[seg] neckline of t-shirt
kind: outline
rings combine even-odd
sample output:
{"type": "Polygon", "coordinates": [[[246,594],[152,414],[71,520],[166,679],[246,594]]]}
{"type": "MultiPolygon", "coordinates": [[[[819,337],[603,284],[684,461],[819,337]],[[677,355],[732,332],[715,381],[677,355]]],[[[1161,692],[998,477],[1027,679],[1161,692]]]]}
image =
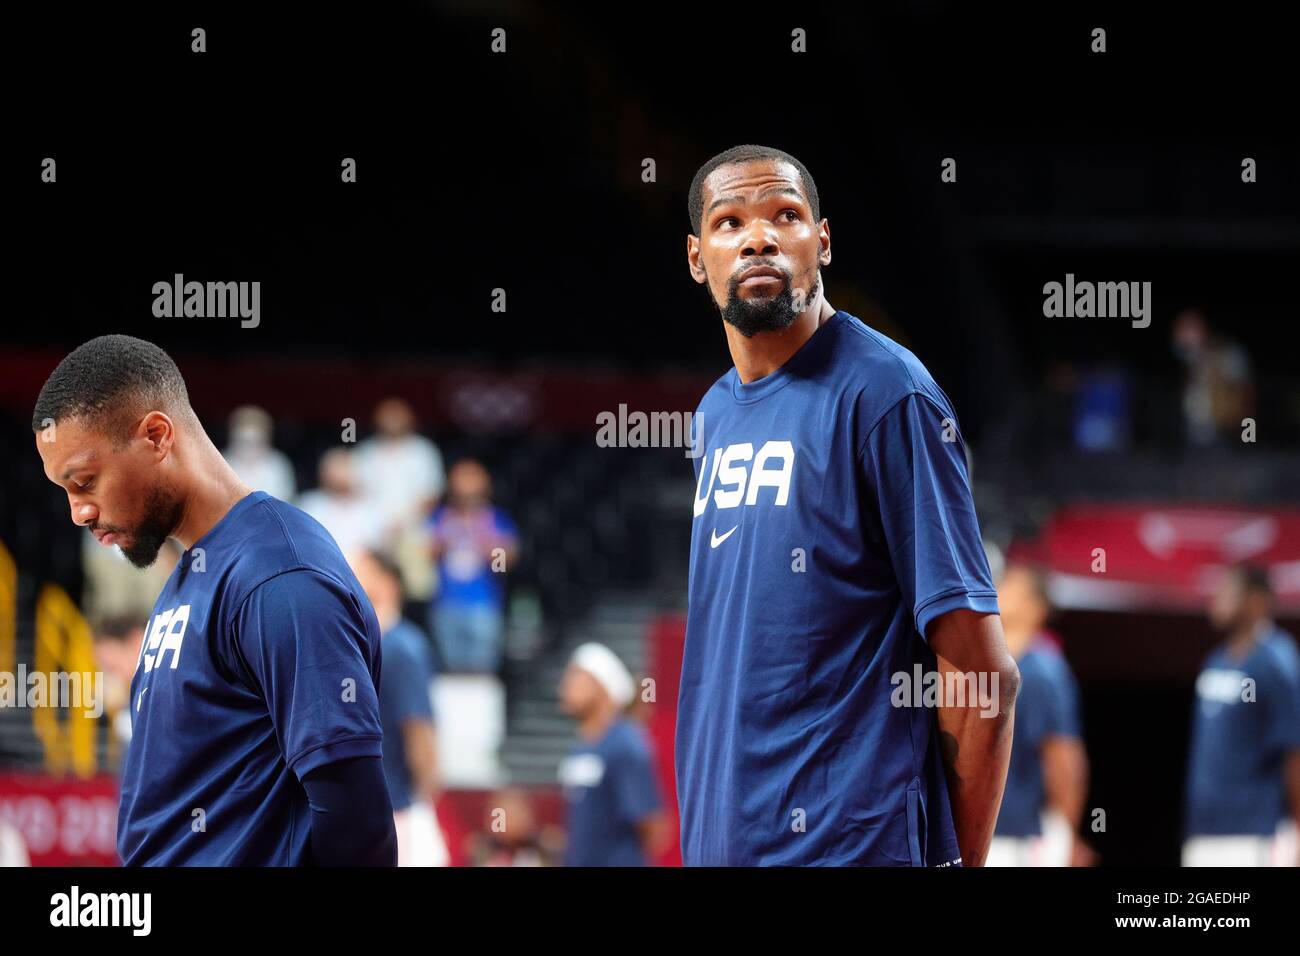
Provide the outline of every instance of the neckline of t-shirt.
{"type": "Polygon", "coordinates": [[[733,368],[732,397],[739,404],[750,404],[768,396],[788,384],[821,351],[821,344],[832,338],[827,333],[847,320],[848,314],[838,309],[824,324],[818,328],[782,366],[762,378],[747,384],[740,381],[738,372],[733,368]]]}
{"type": "Polygon", "coordinates": [[[262,491],[253,491],[236,502],[219,521],[203,535],[185,552],[187,555],[210,540],[214,535],[220,529],[237,514],[248,507],[269,497],[269,493],[262,491]]]}

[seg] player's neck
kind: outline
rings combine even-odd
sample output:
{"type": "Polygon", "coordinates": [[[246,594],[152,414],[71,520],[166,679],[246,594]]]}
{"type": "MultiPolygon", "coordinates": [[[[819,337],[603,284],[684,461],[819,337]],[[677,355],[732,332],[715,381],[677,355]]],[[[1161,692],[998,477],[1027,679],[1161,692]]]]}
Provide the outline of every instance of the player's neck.
{"type": "Polygon", "coordinates": [[[1227,643],[1227,648],[1229,655],[1238,658],[1243,657],[1261,639],[1267,628],[1268,620],[1262,619],[1241,626],[1230,634],[1227,643]]]}
{"type": "Polygon", "coordinates": [[[584,739],[592,742],[601,740],[618,717],[618,709],[612,706],[598,708],[580,721],[578,728],[579,735],[584,739]]]}
{"type": "Polygon", "coordinates": [[[1031,629],[1023,631],[1004,630],[1004,637],[1009,653],[1018,661],[1028,649],[1035,634],[1035,630],[1031,629]]]}
{"type": "Polygon", "coordinates": [[[835,314],[834,308],[819,295],[817,301],[797,317],[788,328],[775,332],[763,332],[747,338],[729,324],[724,324],[731,356],[742,384],[749,384],[768,375],[782,367],[812,336],[819,328],[835,314]]]}
{"type": "Polygon", "coordinates": [[[243,483],[211,443],[205,450],[201,466],[190,469],[189,482],[181,520],[172,534],[187,551],[226,515],[235,504],[253,491],[243,483]]]}
{"type": "Polygon", "coordinates": [[[380,627],[381,634],[386,635],[401,619],[401,606],[383,605],[374,605],[377,621],[380,627]]]}

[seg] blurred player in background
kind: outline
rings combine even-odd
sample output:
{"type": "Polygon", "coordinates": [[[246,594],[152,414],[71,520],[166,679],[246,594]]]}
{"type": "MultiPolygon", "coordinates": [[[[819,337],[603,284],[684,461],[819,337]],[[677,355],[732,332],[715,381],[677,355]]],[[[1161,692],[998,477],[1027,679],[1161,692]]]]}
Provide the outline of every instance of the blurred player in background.
{"type": "Polygon", "coordinates": [[[1300,654],[1293,639],[1272,621],[1272,591],[1266,570],[1244,564],[1226,571],[1208,608],[1211,623],[1227,637],[1207,658],[1197,680],[1186,794],[1183,866],[1300,866],[1296,835],[1300,814],[1300,654]]]}
{"type": "Polygon", "coordinates": [[[650,747],[640,727],[623,715],[635,697],[635,682],[622,661],[604,645],[589,642],[576,649],[564,674],[560,689],[561,710],[578,720],[579,742],[560,766],[559,775],[569,806],[565,866],[644,866],[657,853],[666,835],[667,825],[653,768],[650,747]]]}
{"type": "Polygon", "coordinates": [[[104,711],[112,717],[112,731],[117,742],[123,748],[129,743],[131,736],[131,681],[139,661],[145,629],[143,622],[133,617],[115,617],[103,621],[94,631],[94,653],[97,665],[104,674],[104,711]]]}
{"type": "Polygon", "coordinates": [[[1090,850],[1075,836],[1084,812],[1088,781],[1088,760],[1082,739],[1077,685],[1062,652],[1042,634],[1050,609],[1042,575],[1028,565],[1009,564],[999,579],[998,600],[1007,647],[1016,660],[1021,677],[1008,777],[987,866],[1067,866],[1091,859],[1090,850]]]}
{"type": "Polygon", "coordinates": [[[811,176],[800,161],[776,149],[744,145],[715,156],[696,173],[689,195],[688,267],[719,310],[734,367],[707,392],[697,409],[706,453],[698,458],[689,575],[689,604],[676,739],[683,861],[688,865],[982,865],[993,833],[1010,755],[1017,668],[1002,638],[997,603],[968,482],[965,448],[949,400],[914,354],[825,301],[819,269],[831,262],[830,232],[811,176]],[[955,683],[948,675],[970,675],[995,696],[991,705],[892,706],[893,675],[915,670],[955,683]]]}
{"type": "Polygon", "coordinates": [[[448,850],[434,810],[439,788],[437,738],[431,697],[434,672],[431,650],[426,639],[416,626],[402,617],[402,587],[400,570],[392,560],[379,552],[367,550],[355,553],[350,561],[361,585],[372,602],[382,633],[384,676],[379,689],[379,703],[384,736],[383,764],[395,818],[399,866],[447,866],[448,850]]]}
{"type": "Polygon", "coordinates": [[[156,602],[131,687],[132,737],[120,775],[118,850],[126,865],[392,865],[397,860],[393,818],[381,761],[382,732],[376,688],[380,675],[380,630],[371,605],[330,535],[304,512],[243,484],[208,437],[191,405],[184,380],[172,359],[151,342],[112,334],[85,342],[62,360],[41,388],[31,422],[47,478],[66,492],[72,520],[143,568],[153,563],[169,536],[185,550],[156,602]]]}

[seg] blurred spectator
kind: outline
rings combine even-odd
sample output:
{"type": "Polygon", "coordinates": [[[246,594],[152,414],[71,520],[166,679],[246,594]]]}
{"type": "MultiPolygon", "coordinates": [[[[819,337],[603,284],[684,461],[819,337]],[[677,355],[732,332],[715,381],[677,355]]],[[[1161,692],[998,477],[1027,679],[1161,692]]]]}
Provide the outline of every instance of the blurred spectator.
{"type": "Polygon", "coordinates": [[[448,670],[493,673],[499,669],[503,643],[505,594],[500,575],[513,566],[518,552],[517,533],[514,523],[504,511],[491,505],[491,480],[485,468],[477,461],[466,459],[458,462],[451,470],[448,501],[434,512],[429,521],[431,555],[438,564],[440,588],[433,606],[431,623],[448,670]]]}
{"type": "Polygon", "coordinates": [[[367,550],[353,554],[350,562],[360,584],[372,602],[381,630],[382,671],[379,692],[380,714],[383,732],[383,765],[394,812],[399,866],[447,866],[448,852],[433,807],[438,788],[437,740],[431,697],[434,670],[425,636],[411,623],[401,618],[402,596],[400,570],[382,553],[367,550]]]}
{"type": "Polygon", "coordinates": [[[137,617],[141,622],[146,622],[152,612],[154,603],[179,559],[180,549],[174,539],[168,539],[163,546],[155,563],[146,569],[138,569],[128,561],[117,545],[105,546],[99,543],[92,533],[86,532],[82,540],[82,564],[85,581],[82,603],[83,615],[93,620],[127,616],[137,617]]]}
{"type": "Polygon", "coordinates": [[[527,794],[516,788],[507,788],[492,794],[486,808],[485,833],[470,835],[468,853],[471,866],[491,867],[500,866],[555,866],[562,853],[562,837],[556,834],[553,827],[539,827],[527,794]]]}
{"type": "Polygon", "coordinates": [[[30,867],[30,861],[25,840],[20,832],[5,820],[0,817],[0,867],[30,867]]]}
{"type": "Polygon", "coordinates": [[[94,653],[97,666],[104,676],[104,710],[111,720],[112,732],[119,747],[124,749],[131,739],[131,683],[138,665],[147,621],[133,616],[120,616],[104,619],[94,630],[94,653]]]}
{"type": "Polygon", "coordinates": [[[1252,566],[1237,566],[1225,572],[1211,600],[1208,617],[1215,628],[1226,634],[1226,640],[1209,654],[1197,680],[1186,794],[1184,866],[1298,866],[1297,828],[1300,824],[1300,654],[1293,639],[1272,621],[1272,591],[1266,571],[1252,566]]]}
{"type": "Polygon", "coordinates": [[[1002,803],[986,866],[1066,866],[1092,863],[1093,853],[1076,835],[1083,816],[1087,791],[1088,761],[1082,740],[1077,685],[1065,658],[1044,632],[1050,609],[1045,584],[1037,570],[1025,564],[1009,563],[998,581],[998,602],[1006,643],[1019,668],[1022,681],[1015,707],[1012,754],[1002,803]]]}
{"type": "Polygon", "coordinates": [[[415,416],[408,403],[399,398],[389,398],[379,403],[374,412],[376,434],[359,445],[356,460],[357,473],[363,492],[382,516],[386,533],[396,533],[405,527],[419,524],[442,496],[446,484],[441,454],[434,443],[416,432],[415,416]]]}
{"type": "Polygon", "coordinates": [[[623,715],[635,696],[635,682],[621,660],[603,644],[589,643],[577,648],[562,678],[560,693],[561,710],[578,720],[579,741],[560,766],[559,774],[569,808],[565,866],[643,866],[658,853],[668,829],[653,768],[650,747],[641,729],[623,715]]]}
{"type": "Polygon", "coordinates": [[[1191,445],[1206,446],[1223,439],[1238,441],[1242,430],[1242,419],[1252,414],[1255,395],[1249,358],[1241,346],[1212,333],[1202,312],[1190,308],[1180,313],[1173,323],[1172,344],[1175,353],[1187,368],[1182,402],[1186,441],[1191,445]]]}
{"type": "Polygon", "coordinates": [[[415,601],[426,601],[435,587],[432,567],[423,536],[423,523],[444,492],[445,478],[442,457],[436,445],[416,432],[416,419],[408,403],[399,398],[390,398],[378,403],[374,413],[375,435],[358,445],[355,462],[358,482],[381,527],[383,547],[392,554],[402,569],[408,593],[415,601]]]}
{"type": "Polygon", "coordinates": [[[287,456],[272,446],[273,420],[267,412],[257,406],[242,406],[231,413],[229,420],[229,444],[223,455],[242,481],[254,490],[261,490],[283,501],[292,502],[296,494],[296,481],[292,464],[287,456]]]}
{"type": "Polygon", "coordinates": [[[1108,452],[1122,451],[1128,447],[1132,438],[1131,385],[1128,374],[1122,369],[1105,366],[1088,370],[1081,374],[1077,383],[1073,427],[1075,445],[1083,451],[1108,452]]]}
{"type": "Polygon", "coordinates": [[[382,527],[373,505],[362,496],[357,480],[352,451],[344,447],[329,449],[320,459],[318,474],[319,488],[304,492],[298,503],[299,507],[327,529],[345,556],[364,549],[379,548],[382,538],[382,527]]]}

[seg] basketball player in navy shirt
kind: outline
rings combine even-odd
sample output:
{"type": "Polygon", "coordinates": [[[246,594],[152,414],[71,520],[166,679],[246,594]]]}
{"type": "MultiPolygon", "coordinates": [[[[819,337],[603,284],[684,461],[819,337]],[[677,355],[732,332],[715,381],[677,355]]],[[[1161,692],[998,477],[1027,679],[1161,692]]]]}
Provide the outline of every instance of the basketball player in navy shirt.
{"type": "Polygon", "coordinates": [[[1088,759],[1082,736],[1078,685],[1064,655],[1045,630],[1051,607],[1042,573],[1030,564],[1012,563],[1005,568],[998,582],[1000,617],[1008,647],[1016,661],[1021,677],[1017,700],[1012,755],[998,819],[986,866],[1064,866],[1087,862],[1093,853],[1076,834],[1083,817],[1087,793],[1088,759]]]}
{"type": "Polygon", "coordinates": [[[382,736],[376,690],[380,677],[380,633],[374,611],[333,540],[320,524],[296,508],[243,485],[205,433],[192,408],[179,369],[160,348],[139,339],[113,334],[88,341],[64,358],[41,389],[32,420],[46,476],[67,492],[73,522],[92,531],[103,545],[117,545],[136,567],[150,566],[167,537],[176,537],[185,551],[155,603],[131,686],[132,738],[122,768],[117,847],[125,865],[392,865],[397,861],[393,817],[381,761],[382,736]]]}
{"type": "Polygon", "coordinates": [[[830,234],[812,178],[797,159],[771,148],[744,145],[715,156],[697,172],[688,201],[694,233],[687,238],[688,268],[720,309],[734,367],[709,390],[698,406],[695,504],[689,574],[689,604],[676,742],[683,861],[688,865],[982,865],[991,839],[1008,767],[1018,671],[1003,641],[994,589],[972,502],[961,435],[949,400],[913,354],[824,300],[819,269],[831,262],[830,234]],[[914,674],[969,675],[994,691],[992,707],[946,698],[931,706],[895,705],[896,676],[909,681],[914,674]]]}
{"type": "Polygon", "coordinates": [[[1225,634],[1225,640],[1209,654],[1198,677],[1185,794],[1183,866],[1300,866],[1295,837],[1300,826],[1300,651],[1291,636],[1274,622],[1272,614],[1273,591],[1267,571],[1258,566],[1240,565],[1225,570],[1209,606],[1210,623],[1225,634]]]}

